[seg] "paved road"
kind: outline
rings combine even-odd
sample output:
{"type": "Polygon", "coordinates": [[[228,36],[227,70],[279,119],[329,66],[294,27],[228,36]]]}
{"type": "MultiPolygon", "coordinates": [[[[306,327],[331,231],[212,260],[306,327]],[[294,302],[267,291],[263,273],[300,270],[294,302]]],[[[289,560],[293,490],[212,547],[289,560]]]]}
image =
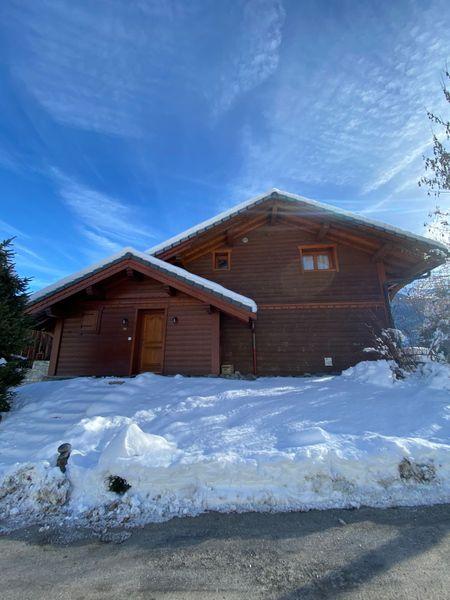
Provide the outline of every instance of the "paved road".
{"type": "Polygon", "coordinates": [[[450,595],[450,504],[426,508],[376,509],[316,511],[306,513],[225,515],[209,514],[194,518],[178,519],[123,533],[117,531],[96,539],[86,531],[41,531],[28,528],[0,538],[0,595],[3,600],[20,599],[139,599],[274,599],[283,600],[327,598],[340,599],[448,599],[450,595]]]}

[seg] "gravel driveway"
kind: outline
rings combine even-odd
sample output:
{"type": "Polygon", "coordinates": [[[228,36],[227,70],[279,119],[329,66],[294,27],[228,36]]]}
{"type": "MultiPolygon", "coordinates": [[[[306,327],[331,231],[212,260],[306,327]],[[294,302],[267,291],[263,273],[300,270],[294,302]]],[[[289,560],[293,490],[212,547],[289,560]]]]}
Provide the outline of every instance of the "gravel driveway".
{"type": "Polygon", "coordinates": [[[307,513],[222,515],[213,513],[194,518],[177,519],[128,531],[116,531],[93,537],[87,530],[53,530],[23,529],[0,538],[1,596],[3,600],[41,598],[88,599],[244,599],[263,598],[285,600],[316,598],[415,599],[448,598],[450,587],[450,504],[431,507],[417,508],[312,511],[307,513]]]}

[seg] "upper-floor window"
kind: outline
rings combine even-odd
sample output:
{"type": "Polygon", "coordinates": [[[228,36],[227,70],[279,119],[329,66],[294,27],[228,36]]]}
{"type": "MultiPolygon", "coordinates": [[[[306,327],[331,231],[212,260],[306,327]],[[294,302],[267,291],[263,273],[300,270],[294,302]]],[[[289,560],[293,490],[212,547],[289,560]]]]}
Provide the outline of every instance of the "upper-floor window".
{"type": "Polygon", "coordinates": [[[334,245],[307,245],[303,246],[299,246],[301,265],[303,272],[318,271],[337,271],[338,267],[336,249],[334,245]]]}
{"type": "Polygon", "coordinates": [[[213,253],[213,270],[230,270],[231,266],[231,251],[217,251],[213,253]]]}

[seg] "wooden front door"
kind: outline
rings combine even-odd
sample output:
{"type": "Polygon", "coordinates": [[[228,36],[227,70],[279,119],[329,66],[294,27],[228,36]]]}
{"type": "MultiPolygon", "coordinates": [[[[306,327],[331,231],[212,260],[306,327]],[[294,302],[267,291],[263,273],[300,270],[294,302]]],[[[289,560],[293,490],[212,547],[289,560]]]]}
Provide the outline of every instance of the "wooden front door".
{"type": "Polygon", "coordinates": [[[152,310],[143,312],[141,316],[139,362],[138,368],[139,372],[147,372],[162,373],[163,369],[165,328],[166,319],[164,310],[152,310]]]}

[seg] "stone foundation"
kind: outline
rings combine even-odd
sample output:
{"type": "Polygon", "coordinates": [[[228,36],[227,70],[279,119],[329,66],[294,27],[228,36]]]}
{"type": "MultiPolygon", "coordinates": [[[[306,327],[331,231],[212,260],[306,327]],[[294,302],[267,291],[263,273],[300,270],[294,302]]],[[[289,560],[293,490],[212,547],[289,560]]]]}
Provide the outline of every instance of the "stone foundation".
{"type": "Polygon", "coordinates": [[[39,360],[34,360],[32,368],[27,370],[25,377],[23,381],[23,384],[33,383],[38,382],[43,380],[47,377],[49,365],[49,361],[39,360]]]}

